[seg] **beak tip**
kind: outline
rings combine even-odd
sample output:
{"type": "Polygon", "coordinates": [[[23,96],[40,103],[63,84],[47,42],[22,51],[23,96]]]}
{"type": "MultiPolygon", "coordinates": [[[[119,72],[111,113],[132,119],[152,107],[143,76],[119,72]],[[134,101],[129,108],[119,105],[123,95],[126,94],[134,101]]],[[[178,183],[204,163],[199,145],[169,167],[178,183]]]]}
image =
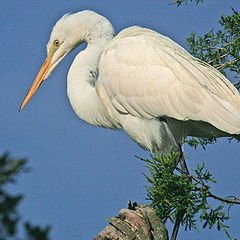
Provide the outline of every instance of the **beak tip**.
{"type": "Polygon", "coordinates": [[[23,104],[23,102],[18,110],[18,112],[21,112],[25,106],[27,104],[23,104]]]}

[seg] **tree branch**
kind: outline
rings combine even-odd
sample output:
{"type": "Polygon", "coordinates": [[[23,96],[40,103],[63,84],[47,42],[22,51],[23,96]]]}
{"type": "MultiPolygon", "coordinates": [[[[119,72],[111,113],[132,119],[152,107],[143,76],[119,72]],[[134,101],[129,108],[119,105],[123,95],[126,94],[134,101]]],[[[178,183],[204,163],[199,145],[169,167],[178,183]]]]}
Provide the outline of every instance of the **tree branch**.
{"type": "Polygon", "coordinates": [[[220,201],[232,204],[239,204],[240,206],[240,199],[235,197],[236,196],[230,196],[234,198],[235,199],[222,198],[217,196],[213,194],[209,191],[208,190],[209,196],[210,197],[211,197],[217,200],[221,200],[220,201]]]}
{"type": "Polygon", "coordinates": [[[143,205],[134,206],[136,210],[128,209],[121,209],[118,216],[112,218],[108,218],[109,224],[102,232],[98,234],[95,240],[127,240],[125,239],[132,240],[138,239],[145,240],[168,240],[168,233],[166,228],[164,224],[161,220],[156,214],[154,209],[143,205]]]}
{"type": "MultiPolygon", "coordinates": [[[[230,196],[234,198],[234,199],[223,198],[215,195],[210,192],[209,190],[209,186],[205,185],[203,182],[198,180],[196,176],[192,175],[187,175],[187,176],[203,186],[204,188],[207,192],[209,197],[211,197],[217,200],[221,200],[220,201],[232,204],[239,204],[240,206],[240,199],[233,196],[230,196]]],[[[196,190],[203,191],[202,188],[196,187],[196,190]]]]}
{"type": "MultiPolygon", "coordinates": [[[[195,187],[196,191],[200,191],[203,192],[203,188],[204,188],[205,192],[206,190],[208,194],[208,196],[220,201],[230,204],[236,204],[240,205],[240,199],[234,196],[229,196],[228,198],[224,198],[217,196],[210,192],[209,187],[210,189],[210,187],[206,185],[203,181],[199,180],[196,176],[188,174],[186,176],[191,179],[203,186],[204,187],[202,188],[200,187],[195,187]],[[229,197],[233,198],[235,199],[229,199],[229,197]]],[[[181,173],[182,173],[182,170],[180,168],[176,168],[176,170],[181,173]]]]}

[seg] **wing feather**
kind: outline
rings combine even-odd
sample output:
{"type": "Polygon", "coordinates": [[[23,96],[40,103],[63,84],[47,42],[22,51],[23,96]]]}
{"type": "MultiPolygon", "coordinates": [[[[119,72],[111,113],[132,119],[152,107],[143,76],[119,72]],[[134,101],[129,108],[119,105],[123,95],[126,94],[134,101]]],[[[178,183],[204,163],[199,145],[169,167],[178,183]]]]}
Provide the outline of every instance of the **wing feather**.
{"type": "Polygon", "coordinates": [[[170,39],[151,30],[138,27],[132,27],[122,31],[112,40],[105,50],[101,57],[100,62],[99,82],[103,85],[110,100],[115,108],[122,113],[128,113],[138,117],[143,117],[152,118],[165,116],[184,121],[190,120],[197,121],[203,121],[211,124],[217,128],[228,133],[235,134],[240,134],[240,98],[239,93],[229,81],[220,73],[215,69],[207,64],[196,59],[180,46],[170,39]]]}

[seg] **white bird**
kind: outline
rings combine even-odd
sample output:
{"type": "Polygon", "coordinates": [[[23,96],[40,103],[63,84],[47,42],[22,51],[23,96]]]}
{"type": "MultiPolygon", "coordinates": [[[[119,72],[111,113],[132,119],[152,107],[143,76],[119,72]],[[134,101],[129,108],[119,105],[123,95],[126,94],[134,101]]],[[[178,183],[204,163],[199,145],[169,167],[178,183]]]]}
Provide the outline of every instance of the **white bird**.
{"type": "Polygon", "coordinates": [[[167,37],[149,29],[135,26],[124,29],[114,38],[114,29],[110,22],[104,17],[92,11],[86,10],[77,13],[64,15],[53,28],[47,48],[48,55],[36,79],[24,100],[20,109],[21,111],[33,95],[44,79],[48,77],[64,57],[82,43],[87,41],[87,47],[76,56],[69,70],[67,80],[67,92],[72,107],[78,116],[91,125],[114,129],[124,129],[133,140],[143,148],[150,151],[159,150],[168,150],[172,145],[175,151],[181,152],[180,145],[187,136],[204,137],[219,137],[232,136],[240,140],[240,95],[236,88],[219,72],[214,68],[190,55],[185,49],[167,37]]]}

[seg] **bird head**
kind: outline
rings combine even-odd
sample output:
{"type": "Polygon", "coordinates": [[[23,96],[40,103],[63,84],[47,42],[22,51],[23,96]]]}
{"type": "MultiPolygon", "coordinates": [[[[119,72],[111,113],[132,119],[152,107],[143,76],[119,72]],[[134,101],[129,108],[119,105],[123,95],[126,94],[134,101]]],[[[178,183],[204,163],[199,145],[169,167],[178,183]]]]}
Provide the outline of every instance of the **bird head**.
{"type": "Polygon", "coordinates": [[[66,14],[60,19],[57,22],[53,28],[50,37],[50,39],[47,45],[47,57],[42,66],[32,86],[23,101],[19,111],[21,111],[25,106],[40,86],[43,81],[49,77],[57,65],[61,62],[63,58],[81,44],[81,43],[86,42],[91,43],[92,39],[97,39],[103,37],[111,39],[114,33],[114,30],[110,22],[104,17],[92,11],[88,10],[86,10],[73,14],[66,14]]]}

